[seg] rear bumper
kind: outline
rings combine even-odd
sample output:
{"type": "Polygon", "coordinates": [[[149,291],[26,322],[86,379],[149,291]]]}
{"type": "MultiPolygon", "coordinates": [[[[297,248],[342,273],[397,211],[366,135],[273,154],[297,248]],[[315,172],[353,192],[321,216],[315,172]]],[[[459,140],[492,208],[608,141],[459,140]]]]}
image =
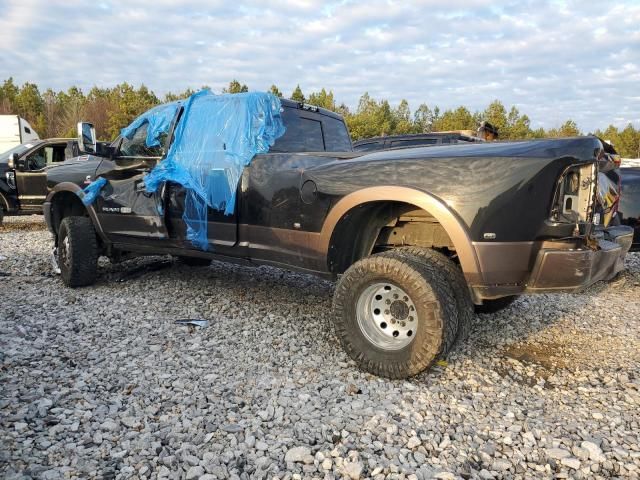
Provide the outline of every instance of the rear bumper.
{"type": "Polygon", "coordinates": [[[624,269],[624,259],[632,244],[633,236],[633,230],[625,226],[618,226],[603,230],[599,236],[597,249],[572,249],[544,248],[539,251],[533,271],[525,292],[568,291],[578,291],[591,285],[599,280],[608,280],[624,269]]]}
{"type": "Polygon", "coordinates": [[[633,243],[633,228],[626,226],[615,226],[598,232],[592,249],[583,245],[584,241],[557,241],[517,243],[505,248],[508,244],[497,245],[479,250],[485,255],[480,259],[483,265],[484,283],[472,286],[476,299],[490,299],[510,295],[552,292],[577,292],[598,281],[611,279],[624,268],[624,259],[633,243]]]}

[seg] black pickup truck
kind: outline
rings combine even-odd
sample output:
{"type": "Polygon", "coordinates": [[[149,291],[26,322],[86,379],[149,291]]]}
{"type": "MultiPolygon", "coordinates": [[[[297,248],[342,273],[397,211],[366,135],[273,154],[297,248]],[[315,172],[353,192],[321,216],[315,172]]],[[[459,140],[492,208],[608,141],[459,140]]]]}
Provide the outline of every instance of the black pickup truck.
{"type": "MultiPolygon", "coordinates": [[[[103,152],[89,157],[88,169],[76,177],[105,178],[90,202],[78,182],[60,181],[69,177],[62,167],[49,174],[50,193],[44,207],[46,221],[54,239],[64,284],[74,287],[92,284],[97,278],[97,258],[102,255],[116,260],[133,255],[169,254],[207,261],[211,259],[283,267],[337,280],[332,311],[336,333],[347,353],[364,369],[382,376],[401,378],[420,373],[467,333],[474,306],[499,301],[505,297],[542,292],[575,292],[599,280],[608,280],[623,268],[623,260],[631,244],[632,232],[629,227],[596,228],[595,207],[598,170],[607,163],[602,144],[595,136],[505,143],[479,143],[383,151],[369,154],[352,151],[346,126],[340,115],[282,99],[281,119],[286,129],[266,153],[255,155],[242,171],[234,190],[235,202],[225,215],[220,206],[207,208],[208,248],[202,249],[191,243],[185,221],[187,188],[170,180],[151,193],[144,184],[155,168],[165,168],[167,152],[184,120],[181,106],[159,140],[149,143],[149,123],[139,122],[109,146],[97,149],[94,135],[80,137],[83,149],[103,152]]],[[[197,153],[200,148],[196,142],[189,147],[197,153]]]]}
{"type": "Polygon", "coordinates": [[[77,139],[57,138],[42,140],[37,140],[19,145],[5,152],[0,155],[0,225],[5,215],[15,215],[42,214],[42,205],[47,195],[47,170],[54,168],[65,161],[78,156],[78,146],[77,139]]]}

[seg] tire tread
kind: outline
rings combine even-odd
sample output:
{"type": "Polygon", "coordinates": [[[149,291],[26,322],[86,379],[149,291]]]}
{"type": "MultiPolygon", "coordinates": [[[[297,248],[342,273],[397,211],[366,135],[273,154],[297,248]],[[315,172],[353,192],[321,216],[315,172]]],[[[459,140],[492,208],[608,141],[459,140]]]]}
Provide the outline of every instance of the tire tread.
{"type": "Polygon", "coordinates": [[[69,237],[71,264],[71,268],[66,270],[59,259],[59,265],[62,271],[61,275],[63,280],[66,285],[73,288],[90,285],[94,283],[97,277],[98,244],[95,229],[89,217],[71,216],[63,219],[60,225],[59,232],[59,243],[62,242],[65,236],[69,237]]]}
{"type": "Polygon", "coordinates": [[[333,302],[333,315],[335,331],[346,353],[363,369],[377,375],[393,379],[404,378],[418,374],[430,366],[439,356],[447,339],[447,324],[453,312],[452,305],[454,305],[448,284],[434,272],[427,269],[411,258],[381,253],[355,262],[342,276],[336,287],[333,302]],[[356,290],[363,279],[371,275],[383,275],[387,278],[415,291],[423,291],[426,297],[421,300],[436,303],[435,319],[432,320],[441,335],[421,337],[426,340],[418,344],[411,342],[412,348],[405,359],[391,362],[387,354],[377,352],[373,347],[367,352],[360,350],[353,342],[353,335],[362,335],[355,319],[345,319],[349,314],[356,290]]]}

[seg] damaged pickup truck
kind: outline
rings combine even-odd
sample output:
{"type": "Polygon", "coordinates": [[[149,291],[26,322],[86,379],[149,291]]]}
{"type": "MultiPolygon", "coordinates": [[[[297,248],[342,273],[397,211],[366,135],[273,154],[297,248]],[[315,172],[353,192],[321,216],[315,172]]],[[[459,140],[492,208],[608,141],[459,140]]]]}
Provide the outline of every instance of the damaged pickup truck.
{"type": "Polygon", "coordinates": [[[597,281],[610,279],[620,271],[633,234],[629,227],[602,228],[596,209],[598,171],[609,162],[600,139],[593,137],[426,147],[366,153],[353,152],[344,120],[332,112],[259,93],[218,96],[202,91],[186,100],[157,107],[139,117],[109,146],[97,144],[88,124],[81,125],[81,144],[97,163],[89,175],[93,182],[83,190],[79,184],[48,178],[51,190],[44,207],[47,224],[53,234],[63,283],[74,288],[95,282],[99,255],[114,261],[136,255],[170,254],[207,262],[212,259],[282,267],[338,280],[333,300],[333,322],[342,346],[361,368],[384,377],[402,378],[420,373],[467,333],[475,305],[485,305],[522,294],[577,291],[597,281]]]}

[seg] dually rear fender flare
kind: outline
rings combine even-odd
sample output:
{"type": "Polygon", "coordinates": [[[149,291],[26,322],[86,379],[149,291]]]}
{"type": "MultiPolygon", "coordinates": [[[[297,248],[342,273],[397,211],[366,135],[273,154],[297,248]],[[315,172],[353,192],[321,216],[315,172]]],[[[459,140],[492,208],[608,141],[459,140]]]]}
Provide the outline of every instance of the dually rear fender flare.
{"type": "Polygon", "coordinates": [[[379,202],[383,201],[407,203],[427,212],[435,218],[442,226],[449,236],[456,250],[462,270],[470,286],[482,279],[478,258],[468,231],[463,222],[441,199],[423,191],[406,187],[394,186],[378,186],[365,188],[351,193],[341,198],[329,212],[323,224],[320,237],[320,249],[325,252],[329,252],[333,237],[334,230],[347,213],[360,206],[372,202],[379,202]]]}

